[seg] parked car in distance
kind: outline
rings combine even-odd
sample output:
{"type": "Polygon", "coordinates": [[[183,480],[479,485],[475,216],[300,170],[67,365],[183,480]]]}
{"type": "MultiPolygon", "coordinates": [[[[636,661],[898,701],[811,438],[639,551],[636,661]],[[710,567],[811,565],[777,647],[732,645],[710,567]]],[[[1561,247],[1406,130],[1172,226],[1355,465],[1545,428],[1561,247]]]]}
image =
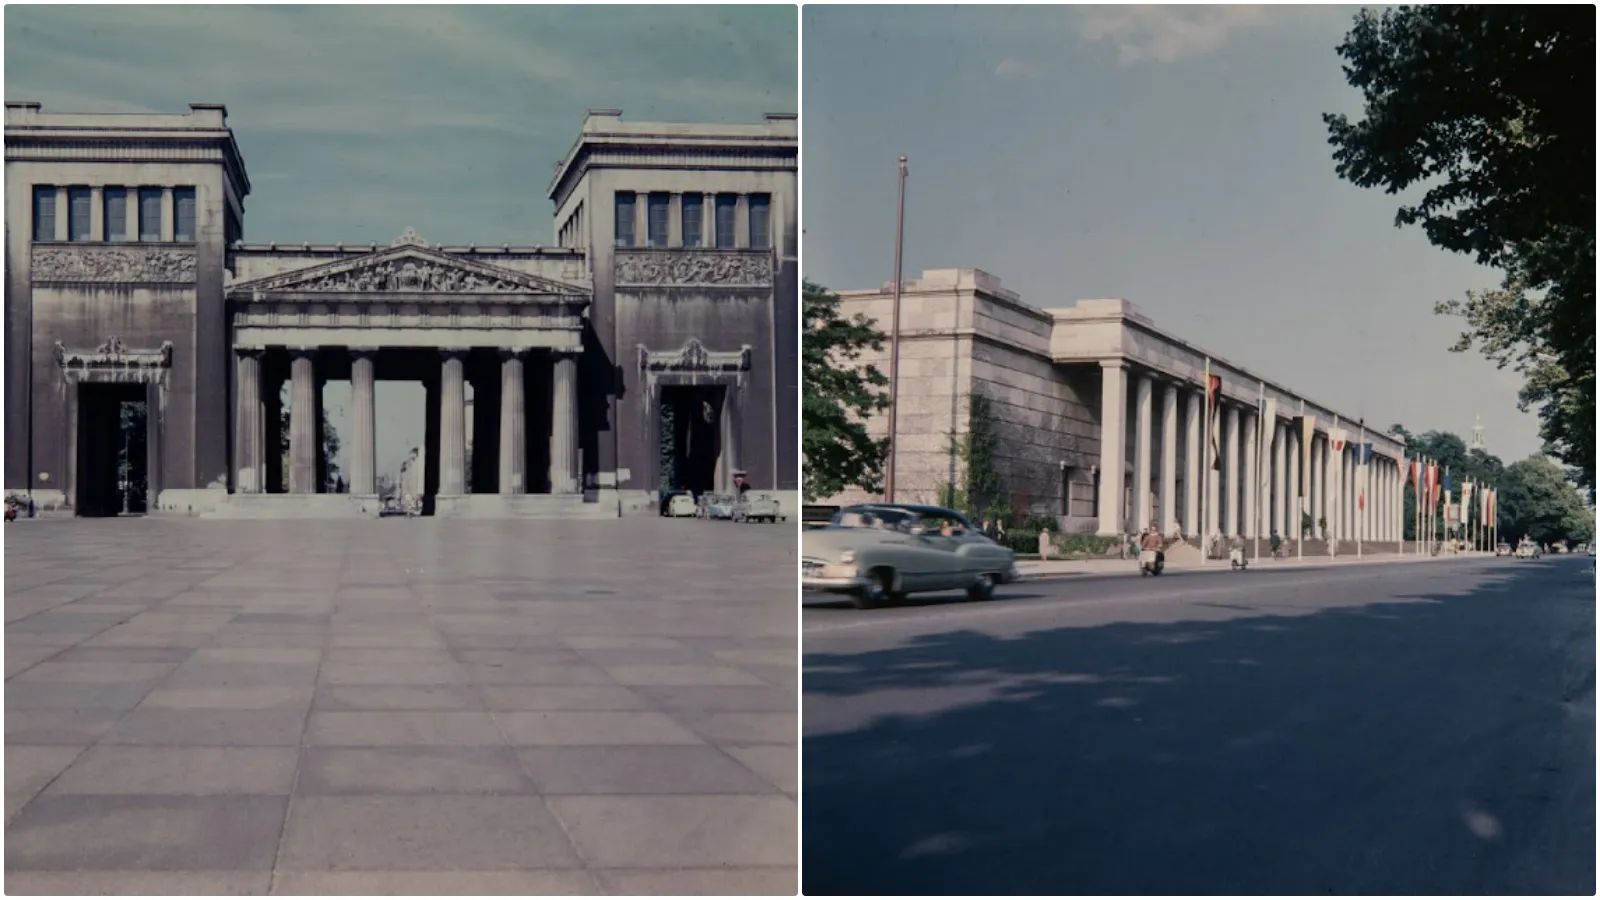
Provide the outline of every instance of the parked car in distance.
{"type": "Polygon", "coordinates": [[[1538,544],[1529,541],[1525,541],[1519,544],[1515,552],[1515,558],[1528,558],[1537,559],[1542,556],[1541,549],[1538,544]]]}
{"type": "Polygon", "coordinates": [[[913,593],[965,589],[970,600],[991,600],[996,586],[1018,579],[1014,552],[988,539],[958,512],[940,507],[894,504],[868,504],[842,508],[827,527],[802,532],[802,588],[849,596],[858,608],[869,608],[900,600],[913,593]]]}
{"type": "Polygon", "coordinates": [[[734,516],[734,511],[737,501],[736,495],[731,494],[710,494],[707,500],[707,518],[712,519],[720,519],[731,520],[734,516]]]}
{"type": "Polygon", "coordinates": [[[779,521],[784,518],[779,501],[769,492],[747,491],[737,502],[733,510],[733,520],[739,522],[764,522],[771,523],[779,521]]]}
{"type": "Polygon", "coordinates": [[[669,493],[664,497],[661,515],[671,517],[694,517],[698,515],[698,507],[692,493],[688,491],[674,491],[669,493]]]}
{"type": "Polygon", "coordinates": [[[1511,555],[1513,551],[1511,545],[1505,542],[1502,542],[1496,545],[1495,554],[1497,556],[1507,556],[1511,555]]]}

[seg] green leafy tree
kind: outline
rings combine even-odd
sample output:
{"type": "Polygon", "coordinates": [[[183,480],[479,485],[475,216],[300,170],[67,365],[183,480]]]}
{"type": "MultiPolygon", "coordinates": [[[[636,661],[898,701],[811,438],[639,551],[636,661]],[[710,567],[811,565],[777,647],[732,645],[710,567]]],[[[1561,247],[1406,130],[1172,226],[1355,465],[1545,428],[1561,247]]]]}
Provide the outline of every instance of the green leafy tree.
{"type": "Polygon", "coordinates": [[[1010,511],[1006,501],[1006,493],[995,463],[999,442],[990,400],[982,394],[974,393],[969,396],[968,426],[964,434],[949,436],[951,451],[960,461],[960,484],[945,484],[940,487],[940,504],[963,513],[974,520],[1004,520],[1010,511]]]}
{"type": "Polygon", "coordinates": [[[1514,541],[1525,536],[1539,543],[1566,541],[1570,543],[1585,542],[1593,539],[1593,521],[1586,506],[1584,497],[1578,487],[1569,481],[1558,464],[1542,456],[1534,456],[1507,466],[1498,488],[1498,521],[1502,538],[1514,541]]]}
{"type": "MultiPolygon", "coordinates": [[[[1403,441],[1407,459],[1414,459],[1424,457],[1448,468],[1454,482],[1458,485],[1467,479],[1477,484],[1492,485],[1497,483],[1505,467],[1498,457],[1478,449],[1469,449],[1461,437],[1451,432],[1431,431],[1415,435],[1400,425],[1393,425],[1388,432],[1403,441]]],[[[1415,535],[1417,499],[1412,488],[1408,487],[1403,496],[1403,526],[1406,541],[1417,539],[1415,535]]]]}
{"type": "Polygon", "coordinates": [[[865,350],[882,351],[885,338],[863,314],[847,318],[840,313],[841,298],[809,280],[803,286],[804,328],[802,354],[802,446],[804,495],[809,500],[831,496],[853,485],[871,493],[882,489],[882,467],[888,447],[887,439],[874,440],[865,427],[866,418],[888,408],[887,377],[873,365],[858,363],[865,350]]]}
{"type": "Polygon", "coordinates": [[[1325,115],[1338,174],[1358,186],[1383,188],[1390,195],[1421,186],[1421,199],[1398,210],[1396,226],[1420,225],[1432,243],[1503,272],[1501,287],[1435,305],[1436,312],[1464,317],[1467,330],[1452,349],[1461,352],[1475,345],[1501,367],[1511,366],[1526,378],[1519,400],[1524,409],[1538,409],[1547,453],[1581,470],[1585,485],[1595,484],[1595,353],[1595,16],[1591,6],[1437,6],[1404,6],[1381,13],[1363,9],[1338,50],[1348,82],[1364,94],[1363,120],[1352,123],[1344,115],[1325,115]]]}

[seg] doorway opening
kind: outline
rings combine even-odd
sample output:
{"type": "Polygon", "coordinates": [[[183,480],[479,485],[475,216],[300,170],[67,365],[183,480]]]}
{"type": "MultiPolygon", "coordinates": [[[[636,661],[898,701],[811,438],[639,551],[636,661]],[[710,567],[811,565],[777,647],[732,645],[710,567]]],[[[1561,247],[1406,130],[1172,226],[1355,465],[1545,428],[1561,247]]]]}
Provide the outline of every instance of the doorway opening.
{"type": "Polygon", "coordinates": [[[661,490],[688,490],[697,495],[717,489],[719,463],[722,452],[722,418],[726,388],[722,386],[662,386],[658,433],[661,473],[661,490]]]}
{"type": "Polygon", "coordinates": [[[79,385],[74,508],[76,515],[84,517],[105,517],[142,514],[148,509],[149,430],[145,384],[84,383],[79,385]]]}

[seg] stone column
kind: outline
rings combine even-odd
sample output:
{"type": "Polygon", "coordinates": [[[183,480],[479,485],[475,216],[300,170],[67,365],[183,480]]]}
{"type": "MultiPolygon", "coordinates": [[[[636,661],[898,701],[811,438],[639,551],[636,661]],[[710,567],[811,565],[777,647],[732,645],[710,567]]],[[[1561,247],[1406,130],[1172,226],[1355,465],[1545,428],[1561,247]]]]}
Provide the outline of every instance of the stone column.
{"type": "Polygon", "coordinates": [[[439,495],[444,496],[459,496],[465,494],[465,396],[464,353],[457,350],[442,350],[440,426],[440,456],[439,495]]]}
{"type": "Polygon", "coordinates": [[[734,384],[725,388],[722,408],[720,415],[722,469],[727,480],[724,490],[730,492],[734,489],[733,480],[733,472],[741,470],[743,464],[740,439],[741,423],[739,388],[734,384]]]}
{"type": "Polygon", "coordinates": [[[1259,413],[1246,413],[1243,426],[1244,434],[1243,525],[1241,533],[1244,538],[1256,538],[1259,534],[1259,496],[1260,492],[1259,449],[1259,413]]]}
{"type": "Polygon", "coordinates": [[[1313,514],[1315,533],[1319,539],[1327,539],[1328,531],[1325,522],[1327,515],[1327,499],[1326,466],[1328,446],[1325,437],[1317,437],[1313,443],[1312,477],[1313,497],[1313,514]]]}
{"type": "Polygon", "coordinates": [[[175,238],[175,200],[172,186],[162,187],[161,240],[165,242],[173,242],[175,238]]]}
{"type": "Polygon", "coordinates": [[[70,207],[69,192],[66,186],[57,186],[56,194],[55,241],[64,242],[68,240],[70,235],[69,229],[70,207]]]}
{"type": "Polygon", "coordinates": [[[1288,526],[1285,536],[1297,541],[1302,539],[1301,525],[1304,509],[1300,495],[1300,476],[1299,469],[1300,451],[1300,436],[1291,428],[1286,430],[1287,441],[1285,465],[1286,469],[1286,500],[1287,508],[1286,519],[1288,526]]]}
{"type": "Polygon", "coordinates": [[[260,367],[261,350],[245,349],[236,352],[235,475],[235,488],[240,493],[260,493],[263,489],[260,480],[260,462],[262,449],[261,389],[260,367]]]}
{"type": "Polygon", "coordinates": [[[575,353],[554,353],[552,417],[550,456],[550,476],[551,492],[555,494],[574,494],[579,492],[577,461],[578,452],[577,357],[575,353]]]}
{"type": "Polygon", "coordinates": [[[316,446],[317,422],[319,415],[316,392],[315,348],[297,348],[292,350],[290,410],[290,493],[311,494],[320,492],[316,480],[320,448],[316,446]]]}
{"type": "Polygon", "coordinates": [[[1177,471],[1178,388],[1168,383],[1163,391],[1161,482],[1160,494],[1161,530],[1164,535],[1171,535],[1176,528],[1178,516],[1176,491],[1177,471]]]}
{"type": "Polygon", "coordinates": [[[137,187],[130,187],[126,189],[125,222],[125,239],[129,242],[137,242],[140,236],[139,231],[139,193],[137,187]]]}
{"type": "Polygon", "coordinates": [[[1118,535],[1123,533],[1122,508],[1123,503],[1125,464],[1124,444],[1127,389],[1127,371],[1122,359],[1102,361],[1102,387],[1100,407],[1100,492],[1097,498],[1098,532],[1103,535],[1118,535]]]}
{"type": "Polygon", "coordinates": [[[1202,447],[1202,467],[1206,493],[1206,510],[1204,514],[1206,529],[1205,533],[1208,537],[1218,535],[1221,530],[1220,499],[1220,472],[1213,466],[1212,446],[1220,447],[1222,442],[1220,433],[1222,422],[1219,397],[1212,409],[1213,417],[1210,427],[1211,431],[1206,441],[1210,445],[1202,447]]]}
{"type": "Polygon", "coordinates": [[[1153,385],[1149,377],[1141,374],[1136,379],[1134,471],[1134,526],[1141,533],[1150,526],[1151,497],[1151,462],[1153,385]]]}
{"type": "Polygon", "coordinates": [[[1286,537],[1286,505],[1285,498],[1286,484],[1285,471],[1287,438],[1286,429],[1281,423],[1274,421],[1272,425],[1274,438],[1272,462],[1273,466],[1272,481],[1272,518],[1270,532],[1286,537]]]}
{"type": "Polygon", "coordinates": [[[701,221],[702,241],[701,248],[716,248],[715,237],[716,193],[705,193],[702,200],[701,221]]]}
{"type": "Polygon", "coordinates": [[[375,371],[375,349],[352,349],[352,431],[350,457],[350,494],[368,496],[376,494],[375,371]]]}
{"type": "Polygon", "coordinates": [[[1225,531],[1230,536],[1238,536],[1240,532],[1240,505],[1241,497],[1239,448],[1240,436],[1239,410],[1230,404],[1225,411],[1225,434],[1226,438],[1225,461],[1226,487],[1224,508],[1225,514],[1225,531]]]}
{"type": "Polygon", "coordinates": [[[526,465],[527,454],[524,379],[524,358],[526,351],[518,349],[501,349],[501,367],[499,465],[499,490],[502,495],[519,495],[527,492],[526,465]]]}
{"type": "Polygon", "coordinates": [[[1182,525],[1186,535],[1199,536],[1200,459],[1201,423],[1203,400],[1202,394],[1190,392],[1187,397],[1187,408],[1185,416],[1185,450],[1184,509],[1182,525]]]}
{"type": "Polygon", "coordinates": [[[109,239],[105,229],[106,225],[104,217],[105,206],[104,201],[104,188],[100,186],[94,186],[89,189],[91,194],[90,207],[90,240],[96,242],[105,242],[109,239]]]}

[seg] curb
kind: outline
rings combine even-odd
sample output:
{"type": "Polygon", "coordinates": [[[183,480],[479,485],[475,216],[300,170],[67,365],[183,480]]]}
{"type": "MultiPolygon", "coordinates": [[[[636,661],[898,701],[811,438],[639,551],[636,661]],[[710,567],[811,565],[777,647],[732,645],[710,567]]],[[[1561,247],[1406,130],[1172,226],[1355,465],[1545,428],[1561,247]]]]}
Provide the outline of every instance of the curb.
{"type": "MultiPolygon", "coordinates": [[[[1327,557],[1309,558],[1304,561],[1284,561],[1252,564],[1246,571],[1290,571],[1317,568],[1454,561],[1494,558],[1493,554],[1483,554],[1417,557],[1409,555],[1379,559],[1365,559],[1354,557],[1331,558],[1327,557]]],[[[1086,571],[1025,574],[1012,583],[1040,582],[1078,579],[1088,577],[1128,577],[1140,573],[1136,562],[1129,560],[1131,568],[1124,570],[1086,571]]],[[[1235,571],[1223,560],[1216,560],[1217,565],[1168,567],[1165,573],[1230,573],[1235,571]]]]}

